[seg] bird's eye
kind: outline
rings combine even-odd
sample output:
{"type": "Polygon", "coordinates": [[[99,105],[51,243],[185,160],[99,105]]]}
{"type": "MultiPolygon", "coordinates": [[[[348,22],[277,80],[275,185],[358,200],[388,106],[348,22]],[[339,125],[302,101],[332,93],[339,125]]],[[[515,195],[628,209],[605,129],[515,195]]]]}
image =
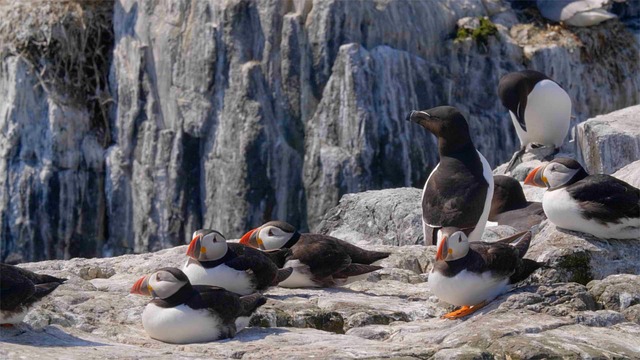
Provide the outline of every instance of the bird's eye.
{"type": "Polygon", "coordinates": [[[461,244],[462,239],[460,236],[458,239],[459,244],[460,242],[461,244]]]}
{"type": "Polygon", "coordinates": [[[269,228],[268,235],[269,236],[274,236],[274,234],[272,230],[270,229],[269,228]]]}

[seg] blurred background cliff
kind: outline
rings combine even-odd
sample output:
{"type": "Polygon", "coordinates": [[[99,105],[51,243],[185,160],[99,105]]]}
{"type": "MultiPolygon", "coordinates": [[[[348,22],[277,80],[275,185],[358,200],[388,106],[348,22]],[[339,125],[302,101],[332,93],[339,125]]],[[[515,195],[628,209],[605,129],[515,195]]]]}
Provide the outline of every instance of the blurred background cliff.
{"type": "Polygon", "coordinates": [[[421,187],[438,160],[434,138],[404,120],[407,111],[451,103],[466,113],[476,146],[494,167],[508,160],[519,144],[506,110],[501,106],[496,93],[499,78],[507,72],[528,68],[542,71],[562,85],[573,98],[574,123],[640,102],[638,1],[615,4],[613,11],[621,17],[591,28],[572,28],[546,22],[532,3],[496,0],[362,1],[318,0],[244,1],[240,0],[172,1],[143,0],[36,2],[0,0],[0,237],[0,261],[17,262],[59,258],[105,256],[152,251],[184,243],[197,227],[215,228],[232,238],[270,219],[283,219],[305,230],[314,227],[345,193],[404,186],[421,187]]]}

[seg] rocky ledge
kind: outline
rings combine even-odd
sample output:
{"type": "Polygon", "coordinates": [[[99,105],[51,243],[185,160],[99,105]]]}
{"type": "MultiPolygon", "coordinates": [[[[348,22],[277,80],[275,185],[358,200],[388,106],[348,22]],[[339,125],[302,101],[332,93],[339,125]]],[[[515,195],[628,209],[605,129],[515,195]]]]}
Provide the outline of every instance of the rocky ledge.
{"type": "MultiPolygon", "coordinates": [[[[185,245],[153,253],[98,259],[74,259],[66,261],[48,261],[20,265],[31,270],[68,278],[68,282],[33,309],[22,324],[12,329],[0,329],[0,357],[5,358],[173,358],[298,358],[303,357],[336,358],[476,359],[493,358],[637,358],[640,354],[640,276],[618,272],[638,273],[640,254],[634,242],[608,242],[558,230],[550,224],[541,224],[527,257],[546,262],[550,267],[538,270],[526,283],[497,299],[469,318],[455,321],[439,319],[441,315],[453,309],[430,293],[426,274],[431,268],[436,247],[419,245],[389,246],[420,243],[419,228],[415,228],[420,191],[413,189],[392,189],[345,196],[338,207],[330,212],[320,226],[325,233],[338,234],[367,248],[392,252],[391,256],[380,263],[386,268],[339,288],[323,289],[292,289],[274,288],[266,293],[269,300],[252,318],[251,327],[241,331],[235,339],[204,344],[170,345],[148,338],[141,325],[140,316],[149,299],[129,294],[130,285],[141,275],[163,266],[180,266],[185,259],[185,245]]],[[[487,228],[485,239],[492,239],[515,231],[507,227],[487,228]]]]}

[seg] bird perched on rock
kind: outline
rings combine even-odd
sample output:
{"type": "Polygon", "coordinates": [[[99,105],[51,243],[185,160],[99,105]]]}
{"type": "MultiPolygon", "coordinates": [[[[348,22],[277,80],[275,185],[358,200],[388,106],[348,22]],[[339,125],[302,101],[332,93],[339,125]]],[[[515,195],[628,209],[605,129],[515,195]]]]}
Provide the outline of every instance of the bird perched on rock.
{"type": "Polygon", "coordinates": [[[388,257],[390,253],[365,250],[339,239],[330,236],[319,234],[299,233],[296,228],[286,222],[278,221],[272,221],[248,232],[241,238],[240,243],[259,248],[267,251],[290,248],[291,253],[283,263],[277,264],[281,267],[292,267],[294,271],[290,278],[280,283],[279,286],[292,288],[303,287],[325,287],[344,284],[351,277],[371,272],[382,268],[371,263],[388,257]]]}
{"type": "Polygon", "coordinates": [[[618,17],[605,9],[611,4],[611,0],[537,0],[536,4],[542,16],[547,19],[556,22],[562,22],[572,26],[581,27],[586,27],[596,25],[600,23],[618,17]]]}
{"type": "Polygon", "coordinates": [[[538,146],[553,146],[557,151],[564,141],[570,125],[572,104],[569,96],[563,88],[544,74],[533,70],[524,70],[506,74],[500,80],[498,90],[499,97],[503,105],[508,109],[518,137],[521,143],[521,148],[512,159],[507,167],[508,171],[515,165],[526,149],[527,145],[538,146]]]}
{"type": "Polygon", "coordinates": [[[519,181],[509,176],[501,175],[494,175],[494,190],[489,218],[489,221],[495,222],[499,225],[508,225],[520,231],[526,231],[539,224],[547,218],[540,202],[531,202],[526,200],[524,193],[519,181]]]}
{"type": "MultiPolygon", "coordinates": [[[[235,243],[227,243],[226,238],[220,233],[214,230],[201,229],[195,232],[187,251],[189,258],[182,270],[188,277],[191,283],[195,285],[203,285],[218,286],[241,295],[245,295],[260,291],[276,285],[290,276],[293,270],[291,268],[279,269],[269,256],[258,250],[235,243]]],[[[273,258],[283,257],[287,254],[286,250],[280,254],[271,254],[273,258]]]]}
{"type": "Polygon", "coordinates": [[[525,184],[547,188],[543,198],[542,205],[547,218],[558,227],[590,234],[600,238],[627,239],[640,239],[640,190],[625,182],[609,175],[601,174],[589,175],[576,160],[569,158],[557,158],[552,161],[536,168],[531,171],[525,180],[525,184]]]}
{"type": "Polygon", "coordinates": [[[4,326],[9,326],[21,322],[26,315],[30,307],[45,296],[49,294],[67,280],[43,274],[38,274],[16,266],[5,264],[0,264],[0,324],[4,326]]]}
{"type": "Polygon", "coordinates": [[[479,241],[469,242],[467,232],[453,227],[448,227],[438,230],[438,240],[436,262],[429,276],[428,282],[432,292],[440,299],[446,302],[462,308],[446,314],[442,318],[455,319],[466,316],[480,309],[496,297],[507,291],[515,284],[525,279],[540,266],[537,262],[523,258],[528,249],[531,238],[531,232],[521,233],[492,243],[479,241]]]}
{"type": "Polygon", "coordinates": [[[470,137],[468,125],[464,117],[456,108],[449,106],[441,106],[428,110],[411,112],[407,119],[420,125],[432,133],[437,137],[440,162],[433,170],[426,181],[422,195],[422,216],[425,245],[435,244],[437,230],[446,227],[455,227],[468,232],[469,241],[479,241],[486,225],[490,210],[493,193],[493,176],[491,168],[482,154],[476,150],[470,137]]]}
{"type": "Polygon", "coordinates": [[[218,287],[211,286],[191,285],[186,275],[180,269],[168,267],[159,270],[136,281],[131,290],[132,294],[152,296],[153,300],[146,306],[142,316],[143,327],[150,337],[164,342],[181,344],[213,341],[233,337],[248,323],[248,319],[257,308],[266,303],[266,298],[258,293],[242,296],[218,287]]]}

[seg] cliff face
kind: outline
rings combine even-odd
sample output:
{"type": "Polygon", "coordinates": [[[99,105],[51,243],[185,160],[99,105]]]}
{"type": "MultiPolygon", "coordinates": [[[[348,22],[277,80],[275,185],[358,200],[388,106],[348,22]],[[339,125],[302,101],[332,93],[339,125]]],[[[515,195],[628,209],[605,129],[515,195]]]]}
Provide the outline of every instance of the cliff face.
{"type": "MultiPolygon", "coordinates": [[[[595,28],[571,29],[542,25],[527,12],[514,12],[505,1],[489,0],[423,2],[413,1],[227,1],[167,2],[119,0],[110,7],[108,23],[113,35],[91,50],[102,53],[107,65],[100,63],[85,80],[98,89],[80,101],[65,87],[46,87],[47,79],[69,75],[63,71],[51,73],[48,66],[56,61],[51,52],[25,58],[17,48],[3,45],[0,75],[0,155],[0,219],[3,260],[8,256],[25,260],[145,252],[183,243],[197,227],[213,227],[232,237],[268,219],[283,219],[304,228],[316,225],[344,193],[398,186],[421,186],[437,160],[434,138],[403,120],[408,110],[452,103],[466,113],[477,146],[494,166],[506,160],[518,145],[509,117],[495,95],[500,75],[527,67],[546,72],[566,88],[574,101],[575,122],[639,102],[638,45],[621,23],[614,21],[595,28]],[[496,25],[497,34],[483,39],[454,39],[457,19],[469,16],[488,16],[496,25]]],[[[55,23],[33,29],[33,24],[16,22],[17,34],[50,32],[60,48],[74,44],[74,38],[60,37],[55,23]]],[[[0,7],[6,18],[15,18],[19,3],[10,1],[0,7]]],[[[84,24],[94,24],[96,9],[83,5],[84,24]]],[[[92,31],[92,26],[77,27],[80,34],[92,31]]],[[[6,40],[7,27],[0,30],[6,40]]]]}

